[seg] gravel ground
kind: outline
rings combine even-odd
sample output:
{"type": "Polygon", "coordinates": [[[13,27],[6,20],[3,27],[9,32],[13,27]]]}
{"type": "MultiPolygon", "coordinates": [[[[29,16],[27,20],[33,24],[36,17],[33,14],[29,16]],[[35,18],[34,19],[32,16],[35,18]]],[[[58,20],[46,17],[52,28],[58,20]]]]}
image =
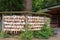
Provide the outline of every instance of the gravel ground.
{"type": "MultiPolygon", "coordinates": [[[[38,39],[41,40],[60,40],[60,28],[56,28],[57,32],[57,34],[52,37],[51,37],[48,39],[38,39]]],[[[14,37],[10,38],[6,38],[2,39],[2,37],[0,40],[18,40],[18,38],[12,38],[14,37]]],[[[35,40],[39,40],[37,39],[32,39],[35,40]]]]}

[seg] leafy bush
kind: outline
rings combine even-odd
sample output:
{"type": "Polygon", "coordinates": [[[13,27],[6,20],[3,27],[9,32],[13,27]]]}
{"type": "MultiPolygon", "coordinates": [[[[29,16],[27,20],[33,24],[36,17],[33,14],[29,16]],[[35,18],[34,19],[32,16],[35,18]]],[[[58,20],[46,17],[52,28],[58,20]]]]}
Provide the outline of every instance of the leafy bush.
{"type": "Polygon", "coordinates": [[[23,40],[31,40],[33,37],[33,32],[32,31],[28,31],[28,32],[21,33],[20,35],[20,39],[23,40]]]}
{"type": "Polygon", "coordinates": [[[0,32],[0,38],[6,38],[10,36],[10,35],[5,32],[0,32]]]}
{"type": "Polygon", "coordinates": [[[25,31],[24,32],[20,34],[20,39],[23,40],[31,40],[33,37],[33,32],[30,30],[29,29],[27,21],[26,22],[25,27],[25,31]]]}
{"type": "Polygon", "coordinates": [[[41,30],[36,31],[34,32],[34,36],[37,38],[48,38],[53,35],[53,30],[48,24],[48,22],[46,22],[41,29],[41,30]]]}
{"type": "Polygon", "coordinates": [[[36,31],[34,32],[34,36],[37,38],[48,38],[53,35],[53,30],[50,28],[45,29],[43,26],[43,29],[38,31],[36,31]]]}

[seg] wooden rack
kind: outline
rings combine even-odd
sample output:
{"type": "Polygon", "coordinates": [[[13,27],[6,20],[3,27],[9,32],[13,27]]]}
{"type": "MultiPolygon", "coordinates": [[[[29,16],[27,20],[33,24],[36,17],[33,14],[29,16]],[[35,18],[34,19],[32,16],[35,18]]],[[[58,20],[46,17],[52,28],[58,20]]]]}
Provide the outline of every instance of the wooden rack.
{"type": "MultiPolygon", "coordinates": [[[[25,27],[26,22],[25,24],[26,21],[26,17],[23,15],[20,16],[16,15],[9,16],[7,15],[8,16],[3,15],[3,31],[7,32],[5,31],[15,32],[13,33],[20,31],[25,31],[25,28],[24,30],[25,27]]],[[[27,16],[27,18],[29,26],[28,27],[33,30],[40,30],[41,28],[44,24],[46,19],[44,18],[46,17],[34,16],[27,16]]]]}

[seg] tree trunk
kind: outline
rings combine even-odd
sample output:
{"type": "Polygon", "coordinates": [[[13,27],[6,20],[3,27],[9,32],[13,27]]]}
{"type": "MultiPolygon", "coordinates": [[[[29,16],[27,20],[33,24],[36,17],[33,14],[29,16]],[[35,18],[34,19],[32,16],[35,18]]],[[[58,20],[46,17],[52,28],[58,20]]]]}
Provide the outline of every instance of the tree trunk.
{"type": "Polygon", "coordinates": [[[26,7],[26,11],[32,11],[32,0],[25,0],[26,7]]]}

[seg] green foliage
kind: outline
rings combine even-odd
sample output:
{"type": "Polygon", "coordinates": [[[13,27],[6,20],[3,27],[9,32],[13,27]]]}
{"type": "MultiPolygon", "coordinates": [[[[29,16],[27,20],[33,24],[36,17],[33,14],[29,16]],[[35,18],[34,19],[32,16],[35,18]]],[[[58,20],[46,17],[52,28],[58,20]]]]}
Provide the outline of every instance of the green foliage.
{"type": "Polygon", "coordinates": [[[0,0],[0,11],[19,11],[24,10],[24,7],[23,0],[0,0]]]}
{"type": "Polygon", "coordinates": [[[0,32],[0,38],[6,38],[10,36],[10,35],[4,32],[0,32]]]}
{"type": "Polygon", "coordinates": [[[27,21],[26,19],[25,30],[24,32],[20,34],[20,39],[23,40],[31,40],[33,37],[33,33],[30,29],[29,31],[29,27],[27,26],[29,26],[27,22],[27,21]]]}
{"type": "Polygon", "coordinates": [[[28,27],[29,25],[26,19],[25,30],[25,32],[30,31],[28,29],[30,28],[28,27]]]}
{"type": "Polygon", "coordinates": [[[50,5],[49,1],[50,2],[49,0],[33,0],[32,3],[33,11],[35,12],[44,8],[48,6],[49,3],[50,5]]]}
{"type": "Polygon", "coordinates": [[[53,35],[53,29],[46,23],[50,23],[48,22],[46,22],[41,29],[42,30],[36,31],[34,32],[34,36],[37,38],[48,38],[53,35]]]}
{"type": "Polygon", "coordinates": [[[59,2],[60,2],[59,0],[32,0],[32,8],[33,6],[32,10],[35,12],[44,8],[50,7],[58,3],[59,2]]]}
{"type": "Polygon", "coordinates": [[[31,40],[33,37],[33,32],[32,31],[28,31],[28,32],[21,33],[20,35],[20,39],[23,40],[31,40]]]}
{"type": "Polygon", "coordinates": [[[36,12],[36,11],[40,10],[43,6],[42,5],[42,0],[32,0],[32,10],[36,12]]]}

